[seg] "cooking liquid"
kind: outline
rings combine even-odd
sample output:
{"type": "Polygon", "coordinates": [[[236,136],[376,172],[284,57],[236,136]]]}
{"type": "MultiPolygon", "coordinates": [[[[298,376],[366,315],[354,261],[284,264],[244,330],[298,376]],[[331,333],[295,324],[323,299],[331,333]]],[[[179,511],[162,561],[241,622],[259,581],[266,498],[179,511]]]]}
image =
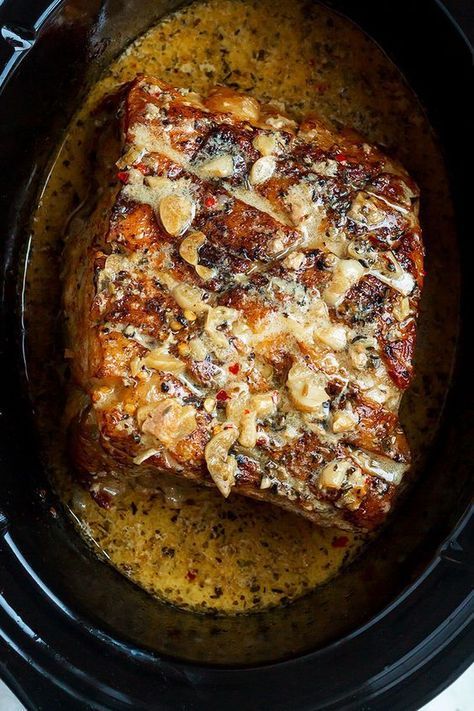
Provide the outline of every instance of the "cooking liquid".
{"type": "MultiPolygon", "coordinates": [[[[215,84],[224,83],[261,99],[284,102],[286,112],[298,119],[312,110],[358,130],[371,142],[377,142],[394,152],[419,181],[427,207],[426,224],[449,234],[451,219],[441,159],[422,110],[403,78],[374,42],[348,21],[320,6],[293,2],[276,6],[269,0],[212,0],[193,4],[163,20],[138,39],[117,59],[93,89],[70,125],[50,170],[33,223],[32,248],[28,272],[27,342],[30,383],[47,456],[59,495],[84,535],[101,556],[149,592],[176,605],[225,614],[247,612],[289,601],[332,578],[362,548],[364,537],[332,529],[322,529],[280,509],[234,495],[225,501],[216,491],[171,478],[157,478],[156,487],[146,489],[131,486],[113,492],[113,507],[101,509],[74,479],[57,446],[59,411],[54,414],[53,391],[58,388],[57,368],[50,356],[59,341],[57,314],[61,286],[58,277],[61,240],[70,213],[86,197],[90,182],[90,155],[94,140],[94,110],[104,96],[138,73],[153,75],[174,84],[206,93],[215,84]]],[[[407,429],[416,461],[420,461],[434,431],[450,369],[451,335],[447,333],[443,349],[433,342],[433,329],[440,307],[436,300],[436,290],[427,286],[431,304],[421,326],[417,379],[408,396],[411,416],[407,429]]],[[[449,306],[444,305],[444,324],[449,323],[449,306]]]]}

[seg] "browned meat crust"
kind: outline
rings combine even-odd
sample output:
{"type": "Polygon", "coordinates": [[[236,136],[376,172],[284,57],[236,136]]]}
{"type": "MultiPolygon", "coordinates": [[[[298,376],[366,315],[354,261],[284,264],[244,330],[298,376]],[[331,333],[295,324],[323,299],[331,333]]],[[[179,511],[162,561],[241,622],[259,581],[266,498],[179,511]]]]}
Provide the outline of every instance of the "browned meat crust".
{"type": "MultiPolygon", "coordinates": [[[[113,187],[103,191],[92,216],[75,222],[69,236],[65,285],[65,308],[73,374],[69,411],[73,456],[79,472],[103,506],[108,504],[105,484],[112,477],[158,476],[165,471],[217,487],[226,496],[239,493],[283,506],[321,524],[372,529],[386,517],[409,464],[409,450],[397,416],[401,393],[411,380],[416,317],[423,276],[423,250],[417,216],[418,189],[401,166],[353,134],[337,130],[312,117],[299,126],[275,109],[221,87],[205,98],[141,76],[125,89],[122,107],[123,146],[113,187]]],[[[110,181],[107,165],[100,180],[110,181]]]]}

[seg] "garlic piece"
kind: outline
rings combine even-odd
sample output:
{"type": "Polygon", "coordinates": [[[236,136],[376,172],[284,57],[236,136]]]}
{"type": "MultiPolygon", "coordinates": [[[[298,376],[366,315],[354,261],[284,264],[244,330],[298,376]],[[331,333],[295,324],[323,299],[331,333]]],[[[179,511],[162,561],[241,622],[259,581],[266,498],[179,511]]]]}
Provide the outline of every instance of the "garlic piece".
{"type": "Polygon", "coordinates": [[[179,247],[179,254],[186,262],[194,266],[198,264],[199,257],[198,252],[199,248],[206,242],[206,237],[201,231],[197,231],[190,234],[184,238],[179,247]]]}
{"type": "Polygon", "coordinates": [[[238,318],[238,311],[229,307],[217,306],[219,307],[209,308],[206,319],[205,326],[205,330],[208,334],[213,342],[218,347],[223,348],[227,347],[229,343],[228,338],[223,332],[218,329],[225,325],[231,326],[234,321],[238,318]]]}
{"type": "Polygon", "coordinates": [[[196,273],[204,280],[211,280],[215,275],[215,270],[198,264],[199,258],[199,249],[206,241],[206,236],[201,231],[195,231],[184,238],[180,245],[179,250],[180,256],[189,264],[195,267],[196,273]]]}
{"type": "Polygon", "coordinates": [[[371,388],[364,393],[364,396],[375,402],[379,404],[384,404],[387,400],[389,396],[388,388],[383,384],[379,386],[371,388]]]}
{"type": "Polygon", "coordinates": [[[295,121],[284,116],[280,115],[275,115],[267,118],[265,122],[269,127],[270,125],[273,129],[280,130],[293,130],[297,128],[297,125],[295,121]]]}
{"type": "Polygon", "coordinates": [[[210,414],[214,411],[216,406],[216,402],[215,398],[214,398],[209,397],[204,400],[203,406],[206,412],[210,414]]]}
{"type": "Polygon", "coordinates": [[[226,403],[226,416],[227,420],[234,422],[238,427],[245,409],[247,409],[249,393],[248,385],[243,382],[239,381],[234,383],[231,387],[227,387],[226,391],[230,398],[226,403]]]}
{"type": "Polygon", "coordinates": [[[402,322],[407,319],[410,314],[410,302],[408,297],[399,297],[393,309],[393,313],[398,322],[402,322]]]}
{"type": "Polygon", "coordinates": [[[205,281],[209,281],[210,280],[215,276],[216,272],[214,269],[206,267],[202,265],[197,265],[195,268],[196,273],[205,281]]]}
{"type": "Polygon", "coordinates": [[[340,366],[339,362],[333,353],[327,353],[320,361],[320,366],[323,371],[329,375],[333,375],[339,370],[340,366]]]}
{"type": "Polygon", "coordinates": [[[318,485],[320,488],[331,489],[340,489],[345,482],[349,469],[354,468],[354,464],[351,460],[343,459],[333,460],[324,466],[319,474],[318,485]]]}
{"type": "Polygon", "coordinates": [[[197,428],[196,413],[193,407],[189,405],[184,406],[174,399],[167,398],[153,405],[141,427],[143,432],[151,434],[163,444],[166,448],[173,448],[183,438],[190,435],[197,428]]]}
{"type": "Polygon", "coordinates": [[[399,292],[404,296],[407,296],[411,294],[415,286],[415,281],[412,275],[403,269],[392,252],[388,252],[386,256],[393,266],[394,271],[387,273],[374,269],[370,269],[370,274],[374,275],[381,281],[399,292]]]}
{"type": "Polygon", "coordinates": [[[121,170],[128,167],[134,167],[133,164],[141,160],[141,159],[146,152],[146,149],[140,146],[136,145],[131,147],[116,163],[117,168],[121,170]]]}
{"type": "Polygon", "coordinates": [[[145,185],[146,185],[154,190],[159,192],[168,190],[171,182],[169,178],[162,176],[154,176],[145,176],[144,181],[145,185]]]}
{"type": "Polygon", "coordinates": [[[251,399],[250,406],[259,418],[265,418],[275,413],[277,408],[276,403],[277,403],[278,393],[277,391],[269,391],[267,392],[259,393],[252,395],[251,399]]]}
{"type": "Polygon", "coordinates": [[[323,374],[314,372],[309,368],[301,363],[295,362],[288,373],[287,385],[295,407],[301,411],[314,413],[320,417],[324,417],[324,403],[328,401],[329,397],[324,387],[326,380],[323,374]]]}
{"type": "Polygon", "coordinates": [[[292,252],[283,260],[283,264],[287,269],[298,270],[302,266],[305,261],[305,254],[302,252],[292,252]]]}
{"type": "Polygon", "coordinates": [[[176,194],[163,196],[159,204],[159,213],[160,219],[164,228],[169,235],[176,236],[182,234],[189,226],[194,218],[195,210],[194,202],[182,195],[176,194]]]}
{"type": "Polygon", "coordinates": [[[205,451],[205,458],[209,473],[220,492],[227,499],[235,482],[235,476],[237,469],[237,462],[235,457],[228,452],[238,438],[238,429],[231,423],[225,423],[222,430],[212,437],[206,446],[205,451]]]}
{"type": "Polygon", "coordinates": [[[250,171],[249,180],[252,185],[261,184],[271,178],[276,168],[276,164],[275,159],[271,156],[264,156],[256,160],[250,171]]]}
{"type": "Polygon", "coordinates": [[[141,360],[138,356],[134,356],[130,361],[130,370],[132,377],[137,377],[140,372],[142,368],[142,364],[141,360]]]}
{"type": "Polygon", "coordinates": [[[260,113],[260,104],[253,98],[239,93],[226,87],[218,87],[215,91],[211,92],[205,101],[205,105],[212,111],[230,113],[240,120],[254,122],[258,121],[260,113]]]}
{"type": "Polygon", "coordinates": [[[226,178],[232,176],[234,170],[234,166],[232,156],[228,154],[226,154],[212,159],[200,167],[200,172],[203,177],[218,178],[226,178]]]}
{"type": "Polygon", "coordinates": [[[385,210],[383,209],[383,203],[376,198],[364,192],[359,192],[352,202],[351,206],[347,214],[348,217],[357,223],[373,227],[382,223],[385,218],[385,210]]]}
{"type": "Polygon", "coordinates": [[[335,307],[339,306],[342,302],[346,294],[349,290],[361,277],[364,273],[364,267],[356,260],[338,260],[334,269],[332,279],[323,294],[323,298],[328,305],[335,307]]]}
{"type": "Polygon", "coordinates": [[[336,505],[345,507],[352,511],[357,510],[360,506],[364,497],[367,492],[367,478],[360,468],[354,465],[348,474],[346,483],[349,487],[341,497],[336,505]]]}
{"type": "Polygon", "coordinates": [[[332,426],[333,432],[337,434],[348,431],[352,430],[358,423],[358,417],[352,412],[348,410],[340,410],[335,413],[332,420],[332,426]]]}
{"type": "Polygon", "coordinates": [[[284,251],[285,247],[285,244],[283,240],[279,237],[278,237],[274,239],[269,243],[269,252],[275,255],[279,253],[284,251]]]}
{"type": "Polygon", "coordinates": [[[209,310],[209,305],[204,300],[205,292],[197,287],[192,285],[183,283],[179,284],[171,290],[172,295],[178,304],[183,309],[188,309],[196,314],[202,313],[209,310]]]}
{"type": "Polygon", "coordinates": [[[315,330],[315,336],[323,343],[335,351],[343,350],[347,344],[346,329],[341,325],[332,325],[320,328],[315,330]]]}
{"type": "Polygon", "coordinates": [[[398,485],[401,483],[403,476],[409,467],[407,463],[398,462],[386,457],[361,450],[355,450],[352,455],[363,470],[388,482],[398,485]]]}
{"type": "Polygon", "coordinates": [[[160,454],[160,450],[155,449],[153,448],[149,448],[134,458],[133,461],[134,464],[139,465],[143,463],[145,461],[153,456],[160,454]]]}
{"type": "Polygon", "coordinates": [[[208,354],[208,351],[205,346],[201,339],[197,338],[193,338],[188,344],[190,354],[193,360],[200,361],[204,360],[208,354]]]}
{"type": "Polygon", "coordinates": [[[266,134],[262,133],[255,137],[252,143],[254,148],[260,152],[262,156],[269,156],[277,150],[278,144],[276,137],[272,134],[266,134]]]}
{"type": "Polygon", "coordinates": [[[253,409],[247,412],[244,412],[241,418],[239,442],[243,447],[250,448],[254,448],[256,444],[257,436],[256,417],[256,413],[253,409]]]}
{"type": "Polygon", "coordinates": [[[142,363],[146,366],[153,369],[171,373],[182,373],[185,369],[185,364],[177,358],[169,354],[156,349],[147,354],[142,360],[142,363]]]}
{"type": "Polygon", "coordinates": [[[365,352],[365,348],[361,350],[352,346],[349,349],[349,354],[351,361],[355,368],[359,370],[363,370],[367,364],[368,358],[365,352]]]}

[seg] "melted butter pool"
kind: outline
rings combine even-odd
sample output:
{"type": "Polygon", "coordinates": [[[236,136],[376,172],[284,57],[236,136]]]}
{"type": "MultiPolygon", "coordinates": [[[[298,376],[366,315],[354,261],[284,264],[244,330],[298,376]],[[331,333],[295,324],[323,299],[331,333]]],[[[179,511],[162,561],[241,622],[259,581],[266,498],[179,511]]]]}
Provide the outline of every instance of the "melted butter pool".
{"type": "Polygon", "coordinates": [[[261,99],[285,102],[286,110],[298,119],[312,110],[357,129],[372,142],[378,142],[394,152],[421,184],[425,231],[434,260],[431,279],[427,284],[418,355],[418,376],[406,398],[411,417],[405,419],[416,462],[419,466],[435,432],[449,375],[455,327],[455,301],[439,297],[442,273],[437,271],[436,255],[442,253],[444,269],[450,258],[443,246],[452,234],[450,205],[440,155],[419,104],[396,69],[374,43],[352,24],[321,6],[290,2],[276,6],[269,0],[212,0],[193,4],[158,23],[126,50],[94,87],[68,129],[50,170],[33,223],[32,254],[28,271],[28,343],[30,380],[48,464],[54,472],[55,487],[84,536],[100,555],[147,591],[176,605],[225,614],[247,612],[290,601],[330,579],[362,548],[363,538],[333,529],[321,529],[288,512],[235,496],[226,501],[217,492],[169,479],[118,492],[110,509],[100,508],[74,480],[58,448],[59,401],[51,396],[63,383],[52,355],[58,344],[56,317],[61,288],[57,277],[62,235],[70,213],[87,195],[90,178],[89,156],[94,140],[94,109],[105,95],[140,72],[154,75],[173,84],[205,92],[216,83],[225,83],[261,99]],[[434,336],[443,309],[444,344],[442,349],[434,336]]]}

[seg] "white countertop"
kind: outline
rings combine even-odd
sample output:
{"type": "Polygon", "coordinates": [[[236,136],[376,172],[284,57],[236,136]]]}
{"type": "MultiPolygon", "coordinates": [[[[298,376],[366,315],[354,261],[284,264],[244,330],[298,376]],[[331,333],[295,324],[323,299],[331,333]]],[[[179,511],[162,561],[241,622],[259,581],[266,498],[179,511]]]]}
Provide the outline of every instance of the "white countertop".
{"type": "MultiPolygon", "coordinates": [[[[457,680],[441,694],[424,707],[423,711],[474,711],[474,664],[457,680]]],[[[4,684],[0,680],[0,711],[23,711],[24,707],[20,703],[4,684]]]]}

